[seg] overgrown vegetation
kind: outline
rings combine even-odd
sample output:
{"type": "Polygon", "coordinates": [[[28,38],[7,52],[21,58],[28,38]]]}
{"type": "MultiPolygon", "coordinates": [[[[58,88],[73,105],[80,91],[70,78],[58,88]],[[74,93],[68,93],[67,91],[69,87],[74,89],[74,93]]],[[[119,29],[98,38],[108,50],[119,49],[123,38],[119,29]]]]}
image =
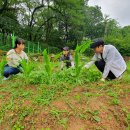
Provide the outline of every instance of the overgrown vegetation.
{"type": "Polygon", "coordinates": [[[3,75],[4,69],[4,67],[6,64],[7,63],[6,58],[2,58],[2,60],[0,62],[0,75],[3,75]]]}
{"type": "Polygon", "coordinates": [[[50,61],[46,48],[43,53],[44,57],[45,68],[47,76],[47,80],[49,84],[51,82],[52,70],[50,61]]]}
{"type": "MultiPolygon", "coordinates": [[[[7,126],[11,129],[27,129],[28,125],[26,125],[26,118],[29,118],[31,125],[29,129],[33,129],[37,128],[37,124],[35,124],[39,118],[38,114],[44,107],[48,114],[46,118],[45,124],[50,120],[54,120],[53,123],[54,126],[61,126],[63,130],[68,128],[69,121],[71,116],[87,121],[94,123],[100,123],[104,120],[100,114],[104,111],[108,112],[108,108],[111,109],[111,107],[120,108],[123,112],[124,110],[122,107],[123,103],[122,102],[123,98],[127,99],[129,96],[129,86],[130,76],[129,78],[130,70],[129,68],[130,64],[129,60],[127,63],[127,70],[125,73],[125,75],[121,81],[110,81],[103,83],[99,82],[100,77],[101,79],[101,74],[94,66],[90,69],[83,68],[84,64],[88,61],[89,58],[84,56],[83,52],[84,53],[89,47],[92,41],[88,40],[84,40],[81,44],[77,45],[76,49],[74,52],[74,59],[75,67],[67,69],[60,70],[60,63],[58,60],[61,54],[61,53],[55,55],[55,60],[51,61],[48,53],[46,49],[43,51],[42,62],[37,61],[37,63],[31,59],[28,63],[26,60],[22,60],[21,63],[22,68],[18,68],[21,70],[21,73],[12,77],[12,78],[7,81],[2,81],[3,77],[3,69],[6,62],[5,58],[2,59],[0,63],[1,82],[0,87],[0,106],[0,123],[2,124],[1,128],[5,127],[5,123],[10,122],[7,126]],[[52,104],[58,100],[62,100],[66,104],[67,110],[55,108],[55,105],[52,104]],[[96,104],[101,100],[104,99],[106,103],[102,106],[95,108],[91,108],[91,104],[96,100],[96,104]],[[30,118],[34,118],[33,115],[37,115],[38,116],[37,120],[30,118]],[[77,88],[82,90],[76,92],[75,89],[78,85],[79,87],[77,88]],[[81,106],[88,106],[82,108],[77,106],[78,104],[81,106]],[[121,95],[125,95],[122,99],[121,95]],[[125,84],[127,87],[123,88],[125,84]],[[72,94],[74,96],[68,96],[72,94]],[[77,103],[73,104],[73,101],[77,103]],[[83,57],[83,60],[80,58],[83,57]],[[24,106],[28,106],[27,108],[24,106]]],[[[129,118],[129,108],[127,107],[128,110],[124,112],[125,113],[123,119],[126,124],[125,128],[130,129],[129,118]]],[[[119,113],[112,110],[113,116],[111,113],[109,118],[114,117],[117,121],[120,117],[119,113]]],[[[54,129],[49,125],[43,125],[44,126],[39,128],[43,129],[54,129]]],[[[93,128],[90,127],[89,129],[95,129],[93,125],[93,128]]]]}
{"type": "MultiPolygon", "coordinates": [[[[94,129],[93,122],[96,126],[105,128],[109,128],[106,124],[102,125],[102,121],[106,120],[109,121],[110,119],[122,120],[127,124],[122,126],[128,129],[130,125],[129,122],[129,109],[128,105],[123,103],[124,100],[129,103],[126,98],[129,98],[129,79],[130,81],[129,74],[130,70],[129,68],[130,62],[127,63],[128,69],[122,81],[110,81],[103,83],[99,82],[101,75],[95,68],[90,69],[86,71],[85,70],[81,71],[78,78],[79,82],[76,82],[76,77],[74,69],[65,69],[61,72],[59,62],[53,62],[49,65],[53,66],[51,77],[51,81],[48,85],[47,76],[47,71],[43,63],[38,63],[32,62],[30,63],[35,65],[35,69],[25,68],[25,72],[23,74],[19,75],[13,77],[9,80],[0,84],[0,117],[1,129],[5,127],[5,123],[8,129],[38,129],[38,123],[44,123],[40,127],[40,129],[48,129],[52,130],[60,127],[64,130],[69,128],[69,124],[71,120],[71,118],[75,118],[79,120],[86,121],[92,123],[90,129],[94,129]],[[104,112],[109,113],[109,118],[102,118],[102,115],[104,112]],[[124,117],[121,117],[120,112],[124,113],[124,117]],[[50,121],[53,125],[53,129],[49,123],[50,121]],[[22,78],[25,76],[26,74],[26,78],[22,78]],[[95,104],[93,107],[93,102],[95,104]],[[45,123],[48,122],[48,125],[45,123]],[[120,109],[120,111],[117,110],[120,109]]],[[[31,66],[26,62],[24,62],[23,66],[25,65],[31,66]]],[[[114,128],[114,123],[112,127],[114,128]]],[[[47,56],[47,52],[45,52],[47,56]]]]}

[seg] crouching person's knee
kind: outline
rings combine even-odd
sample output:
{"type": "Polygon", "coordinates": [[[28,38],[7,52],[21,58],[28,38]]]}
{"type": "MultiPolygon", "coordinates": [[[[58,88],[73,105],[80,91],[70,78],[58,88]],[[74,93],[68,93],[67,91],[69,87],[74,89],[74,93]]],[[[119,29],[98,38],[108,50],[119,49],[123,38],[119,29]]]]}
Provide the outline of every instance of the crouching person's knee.
{"type": "Polygon", "coordinates": [[[12,68],[10,68],[7,64],[4,68],[4,74],[3,72],[4,77],[8,78],[12,72],[12,68]]]}
{"type": "Polygon", "coordinates": [[[95,65],[98,66],[98,61],[95,61],[95,65]]]}
{"type": "Polygon", "coordinates": [[[10,74],[8,70],[4,70],[4,75],[3,73],[4,77],[8,78],[10,74]]]}

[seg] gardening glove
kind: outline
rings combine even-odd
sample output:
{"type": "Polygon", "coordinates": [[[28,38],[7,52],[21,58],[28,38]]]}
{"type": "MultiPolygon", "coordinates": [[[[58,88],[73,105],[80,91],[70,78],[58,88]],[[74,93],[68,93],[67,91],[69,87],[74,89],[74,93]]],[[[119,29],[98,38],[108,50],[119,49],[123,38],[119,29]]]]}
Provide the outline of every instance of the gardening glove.
{"type": "Polygon", "coordinates": [[[101,78],[100,81],[105,82],[105,79],[103,78],[101,78]]]}

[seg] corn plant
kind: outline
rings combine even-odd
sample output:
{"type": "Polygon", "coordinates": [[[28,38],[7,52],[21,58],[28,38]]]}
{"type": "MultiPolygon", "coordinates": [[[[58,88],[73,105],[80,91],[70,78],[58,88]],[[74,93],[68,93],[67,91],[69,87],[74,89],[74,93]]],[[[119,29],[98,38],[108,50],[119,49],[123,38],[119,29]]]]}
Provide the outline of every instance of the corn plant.
{"type": "Polygon", "coordinates": [[[52,72],[51,63],[46,49],[44,49],[43,53],[45,65],[45,69],[48,77],[47,78],[49,84],[51,82],[51,78],[52,72]]]}
{"type": "Polygon", "coordinates": [[[26,61],[27,60],[23,60],[20,62],[21,66],[20,68],[19,66],[20,71],[22,72],[24,77],[26,80],[27,83],[29,79],[29,76],[31,72],[34,68],[34,64],[26,61]]]}
{"type": "Polygon", "coordinates": [[[4,67],[7,62],[5,58],[3,58],[0,63],[0,75],[2,76],[4,72],[4,67]]]}
{"type": "Polygon", "coordinates": [[[55,58],[56,60],[60,59],[62,52],[61,52],[57,54],[56,53],[55,58]]]}
{"type": "Polygon", "coordinates": [[[15,38],[14,33],[13,31],[12,40],[12,47],[16,46],[15,45],[15,38]]]}
{"type": "Polygon", "coordinates": [[[75,64],[75,68],[76,78],[78,79],[82,68],[83,66],[84,65],[80,65],[80,57],[83,52],[88,48],[89,48],[90,44],[91,44],[91,40],[87,40],[89,41],[83,41],[81,45],[77,45],[75,52],[74,62],[75,64]]]}
{"type": "Polygon", "coordinates": [[[80,63],[80,59],[79,56],[80,58],[78,47],[77,45],[75,52],[75,57],[74,61],[75,63],[75,67],[76,77],[78,78],[80,73],[82,65],[81,67],[80,63]]]}

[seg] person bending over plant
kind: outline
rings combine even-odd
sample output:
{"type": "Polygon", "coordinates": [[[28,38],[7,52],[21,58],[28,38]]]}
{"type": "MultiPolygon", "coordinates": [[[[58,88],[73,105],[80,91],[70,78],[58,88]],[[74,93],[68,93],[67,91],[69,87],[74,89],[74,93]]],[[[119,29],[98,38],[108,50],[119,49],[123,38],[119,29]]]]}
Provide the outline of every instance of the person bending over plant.
{"type": "Polygon", "coordinates": [[[7,52],[7,56],[6,60],[7,58],[7,63],[4,68],[4,80],[8,79],[10,76],[10,75],[17,74],[22,71],[22,67],[20,63],[23,59],[24,60],[28,61],[28,57],[24,51],[23,51],[25,47],[25,41],[23,39],[19,38],[17,38],[15,42],[15,47],[9,51],[7,52]]]}
{"type": "Polygon", "coordinates": [[[67,68],[74,67],[74,65],[73,58],[69,50],[69,47],[64,47],[62,48],[63,52],[63,53],[60,59],[60,61],[62,61],[61,68],[62,70],[65,66],[67,68]]]}
{"type": "Polygon", "coordinates": [[[104,45],[104,41],[101,39],[95,39],[91,45],[90,47],[94,50],[95,54],[90,62],[85,65],[86,68],[88,68],[93,64],[95,63],[96,67],[103,73],[101,80],[101,81],[105,81],[106,79],[110,79],[110,80],[119,78],[118,79],[122,78],[122,75],[126,69],[126,64],[123,58],[117,49],[112,45],[104,45]]]}

